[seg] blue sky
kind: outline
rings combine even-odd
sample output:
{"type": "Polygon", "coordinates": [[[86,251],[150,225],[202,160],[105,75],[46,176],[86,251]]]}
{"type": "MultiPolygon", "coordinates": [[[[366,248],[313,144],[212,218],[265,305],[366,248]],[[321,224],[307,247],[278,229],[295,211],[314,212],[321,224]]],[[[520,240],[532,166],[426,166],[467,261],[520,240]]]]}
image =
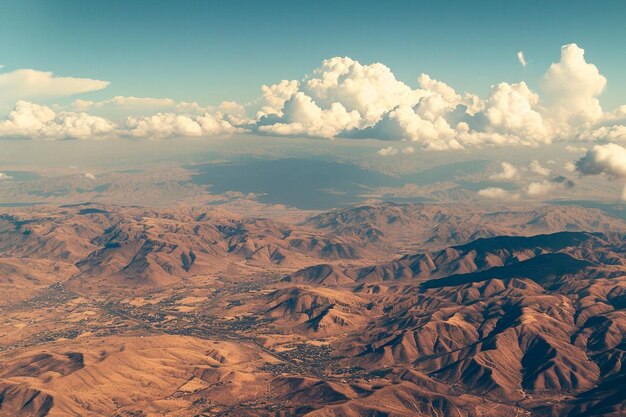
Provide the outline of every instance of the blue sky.
{"type": "Polygon", "coordinates": [[[0,6],[0,63],[8,70],[24,68],[52,71],[57,75],[95,78],[112,82],[107,89],[83,96],[98,99],[115,95],[163,97],[210,104],[226,100],[245,102],[259,95],[259,86],[285,79],[300,79],[327,58],[334,56],[349,56],[364,63],[382,62],[393,70],[397,78],[413,86],[422,71],[446,82],[458,91],[471,91],[482,95],[496,82],[527,80],[533,88],[551,62],[558,62],[560,45],[573,42],[584,48],[587,60],[594,63],[608,79],[608,88],[600,100],[607,111],[624,102],[626,95],[626,1],[548,1],[518,2],[484,1],[480,2],[352,1],[271,1],[187,1],[183,2],[149,1],[27,1],[3,1],[0,6]],[[530,65],[524,68],[516,61],[516,53],[523,50],[530,65]]]}

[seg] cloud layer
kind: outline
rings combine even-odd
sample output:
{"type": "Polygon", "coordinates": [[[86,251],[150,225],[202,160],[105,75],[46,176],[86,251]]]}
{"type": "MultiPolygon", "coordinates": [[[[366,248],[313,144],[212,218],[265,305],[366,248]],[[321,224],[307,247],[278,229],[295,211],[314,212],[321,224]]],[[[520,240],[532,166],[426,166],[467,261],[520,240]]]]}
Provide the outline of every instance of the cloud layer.
{"type": "MultiPolygon", "coordinates": [[[[78,100],[68,107],[44,107],[23,100],[72,95],[106,88],[108,82],[88,79],[56,77],[50,73],[31,70],[21,70],[0,74],[0,91],[4,99],[20,100],[11,113],[0,124],[0,137],[30,137],[36,139],[57,139],[123,136],[136,138],[203,137],[249,132],[262,135],[325,138],[348,137],[411,142],[410,149],[453,150],[475,147],[520,145],[538,146],[560,140],[605,141],[626,141],[626,105],[610,113],[603,112],[598,99],[608,82],[595,65],[586,61],[583,49],[574,44],[562,46],[560,59],[549,67],[542,80],[539,92],[533,91],[526,82],[494,84],[486,97],[456,91],[444,82],[424,74],[418,75],[415,88],[397,79],[390,68],[381,63],[364,64],[347,57],[336,57],[326,60],[308,76],[301,80],[283,80],[276,84],[262,87],[260,98],[244,105],[228,101],[212,108],[192,103],[178,103],[169,99],[128,97],[118,97],[98,102],[78,100]]],[[[401,153],[393,147],[380,153],[388,156],[401,153]]],[[[521,51],[517,56],[522,66],[527,64],[521,51]]],[[[541,173],[542,167],[535,167],[534,172],[541,173]]]]}
{"type": "Polygon", "coordinates": [[[86,78],[64,77],[56,77],[50,72],[39,71],[31,69],[20,69],[10,72],[0,73],[0,100],[2,104],[13,103],[19,100],[37,100],[64,97],[84,93],[101,90],[108,86],[110,82],[86,78]]]}
{"type": "MultiPolygon", "coordinates": [[[[626,137],[626,128],[621,124],[626,118],[626,107],[621,115],[603,113],[598,98],[606,86],[606,78],[601,75],[597,67],[585,60],[584,50],[575,44],[562,46],[560,60],[549,67],[541,82],[541,94],[531,90],[525,82],[495,84],[485,99],[466,93],[461,94],[443,82],[422,73],[417,80],[417,89],[397,80],[389,68],[379,63],[365,65],[348,58],[333,58],[326,61],[308,77],[301,81],[283,81],[276,85],[264,88],[264,98],[273,104],[272,109],[250,125],[251,129],[265,134],[297,136],[371,138],[385,140],[402,140],[414,142],[424,148],[437,150],[466,148],[474,146],[513,144],[535,146],[568,139],[602,140],[607,136],[626,137]]],[[[523,66],[527,62],[521,52],[518,57],[523,66]]]]}
{"type": "Polygon", "coordinates": [[[51,108],[20,100],[15,106],[14,110],[9,113],[6,119],[0,122],[0,137],[55,140],[56,139],[90,139],[110,136],[115,133],[116,125],[110,121],[103,118],[84,113],[66,112],[55,112],[51,108]]]}

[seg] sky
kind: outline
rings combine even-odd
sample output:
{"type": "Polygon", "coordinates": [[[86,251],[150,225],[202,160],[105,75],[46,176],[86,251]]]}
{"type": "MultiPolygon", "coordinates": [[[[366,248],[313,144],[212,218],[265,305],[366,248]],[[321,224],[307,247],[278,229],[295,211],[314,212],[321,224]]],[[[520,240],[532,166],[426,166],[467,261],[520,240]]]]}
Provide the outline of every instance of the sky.
{"type": "Polygon", "coordinates": [[[517,183],[517,191],[503,186],[478,191],[483,198],[517,199],[542,197],[569,182],[549,177],[559,170],[546,168],[546,164],[560,164],[560,171],[583,177],[597,177],[626,183],[626,1],[548,1],[447,1],[429,2],[407,1],[271,1],[109,1],[105,2],[4,0],[0,6],[0,169],[51,159],[66,160],[68,149],[75,159],[98,157],[98,149],[134,152],[136,160],[149,153],[159,160],[160,152],[187,151],[190,160],[225,143],[242,153],[270,156],[278,148],[307,154],[366,155],[389,167],[415,166],[416,161],[458,161],[476,154],[490,154],[502,171],[492,173],[493,180],[517,183]],[[520,183],[527,173],[535,175],[534,182],[520,183]]]}
{"type": "Polygon", "coordinates": [[[56,1],[6,0],[0,4],[0,59],[5,69],[32,68],[53,72],[58,75],[86,77],[110,81],[110,88],[87,97],[102,98],[118,95],[145,97],[168,97],[182,101],[197,101],[206,105],[228,100],[246,102],[257,97],[261,85],[274,83],[282,79],[299,79],[329,57],[348,56],[364,63],[381,62],[390,67],[399,79],[414,85],[418,75],[423,72],[445,81],[457,90],[484,93],[494,82],[527,80],[533,84],[547,66],[558,58],[558,47],[573,41],[585,49],[589,59],[600,68],[611,84],[602,99],[608,108],[615,108],[626,95],[626,24],[626,3],[622,1],[604,1],[600,4],[587,1],[436,1],[315,1],[194,1],[172,2],[156,0],[90,2],[60,0],[56,1]],[[531,65],[519,67],[515,54],[522,49],[531,65]]]}

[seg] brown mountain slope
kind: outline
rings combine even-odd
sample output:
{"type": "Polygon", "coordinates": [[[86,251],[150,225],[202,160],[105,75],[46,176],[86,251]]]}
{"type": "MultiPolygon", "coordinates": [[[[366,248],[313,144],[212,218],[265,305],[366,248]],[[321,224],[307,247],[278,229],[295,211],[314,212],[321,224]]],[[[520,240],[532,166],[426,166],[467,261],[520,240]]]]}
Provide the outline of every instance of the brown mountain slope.
{"type": "Polygon", "coordinates": [[[593,234],[582,232],[560,232],[553,234],[528,237],[516,236],[508,236],[480,239],[464,245],[450,247],[434,252],[403,256],[399,260],[358,268],[343,268],[325,264],[309,267],[293,274],[289,279],[295,282],[312,283],[319,285],[339,285],[353,283],[372,283],[402,280],[430,280],[423,286],[443,285],[447,282],[457,285],[461,283],[454,280],[478,280],[504,274],[508,277],[523,276],[526,269],[544,261],[538,268],[543,274],[557,275],[576,272],[599,262],[607,267],[614,264],[615,274],[623,270],[624,262],[613,250],[621,250],[621,234],[593,234]],[[500,270],[493,268],[509,266],[500,270]],[[441,277],[441,281],[432,280],[441,277]],[[477,275],[468,276],[469,272],[477,275]]]}
{"type": "Polygon", "coordinates": [[[0,219],[0,287],[10,299],[0,306],[0,416],[108,416],[120,417],[185,416],[288,417],[302,416],[555,417],[623,415],[626,405],[622,387],[626,370],[626,250],[620,222],[582,209],[544,208],[481,211],[473,206],[381,205],[321,214],[318,219],[344,217],[342,225],[368,224],[382,232],[362,235],[336,226],[295,225],[270,219],[246,218],[206,207],[166,209],[81,205],[71,207],[18,209],[0,219]],[[506,233],[495,238],[481,234],[506,233]],[[441,248],[441,241],[455,241],[441,248]]]}
{"type": "Polygon", "coordinates": [[[402,242],[404,248],[409,249],[430,250],[466,243],[482,237],[507,236],[526,236],[564,231],[592,231],[607,232],[626,231],[626,224],[621,220],[607,215],[596,209],[590,209],[573,206],[552,206],[487,209],[483,206],[446,204],[406,204],[384,203],[385,204],[361,206],[322,213],[305,221],[303,225],[332,235],[356,239],[366,246],[372,245],[381,250],[398,247],[398,242],[402,242]]]}
{"type": "MultiPolygon", "coordinates": [[[[365,331],[342,344],[353,358],[353,363],[369,368],[402,366],[416,368],[443,382],[461,386],[468,392],[490,398],[532,402],[531,398],[559,393],[578,393],[577,399],[571,404],[561,404],[556,413],[576,412],[592,403],[600,395],[595,387],[608,375],[623,375],[621,364],[624,352],[622,342],[626,329],[623,298],[626,276],[623,266],[600,261],[622,253],[618,243],[612,243],[604,236],[581,234],[568,235],[558,234],[516,239],[517,243],[506,242],[507,254],[502,252],[502,239],[486,239],[439,252],[430,259],[445,259],[434,271],[463,259],[470,253],[472,261],[461,263],[469,272],[429,280],[417,269],[398,284],[394,281],[377,280],[388,289],[380,292],[380,303],[389,303],[383,315],[372,320],[365,331]],[[585,253],[585,247],[595,253],[594,260],[579,259],[567,253],[585,253]],[[527,259],[509,255],[532,248],[534,256],[527,259]],[[479,256],[482,260],[494,255],[499,262],[487,264],[475,261],[479,256]]],[[[360,294],[366,286],[358,284],[361,270],[342,272],[354,278],[351,284],[360,294]]],[[[607,393],[613,408],[623,407],[624,398],[607,393]]],[[[398,277],[393,264],[380,266],[392,270],[378,275],[398,277]]]]}
{"type": "Polygon", "coordinates": [[[242,218],[220,210],[171,209],[153,210],[136,207],[125,207],[84,204],[60,208],[33,208],[0,217],[0,249],[5,257],[24,257],[74,263],[80,270],[80,280],[74,280],[75,285],[98,287],[104,278],[121,286],[170,285],[190,276],[223,271],[235,265],[255,267],[277,266],[284,269],[291,270],[325,259],[331,261],[360,259],[365,253],[360,247],[342,238],[323,237],[289,224],[258,218],[242,218]]]}

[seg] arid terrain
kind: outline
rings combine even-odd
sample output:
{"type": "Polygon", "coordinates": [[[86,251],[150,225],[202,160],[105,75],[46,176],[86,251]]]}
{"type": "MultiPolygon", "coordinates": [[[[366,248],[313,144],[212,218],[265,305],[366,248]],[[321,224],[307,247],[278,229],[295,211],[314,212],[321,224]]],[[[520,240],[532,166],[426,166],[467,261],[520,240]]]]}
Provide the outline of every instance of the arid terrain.
{"type": "Polygon", "coordinates": [[[489,209],[475,205],[382,204],[357,206],[287,220],[239,215],[214,207],[148,209],[99,204],[6,208],[0,219],[0,364],[0,416],[369,416],[494,417],[621,416],[626,414],[626,341],[626,272],[625,223],[598,210],[571,206],[539,206],[489,209]]]}

